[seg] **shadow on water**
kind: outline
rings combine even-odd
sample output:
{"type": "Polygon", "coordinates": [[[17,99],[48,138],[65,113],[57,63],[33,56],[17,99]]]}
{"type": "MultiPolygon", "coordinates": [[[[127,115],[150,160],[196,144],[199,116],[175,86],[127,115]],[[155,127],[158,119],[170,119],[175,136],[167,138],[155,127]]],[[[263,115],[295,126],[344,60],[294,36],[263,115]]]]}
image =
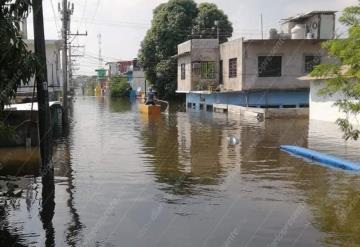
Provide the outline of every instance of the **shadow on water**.
{"type": "Polygon", "coordinates": [[[40,215],[43,226],[43,228],[45,232],[45,245],[48,246],[55,246],[55,230],[53,224],[53,219],[55,211],[55,186],[54,175],[53,171],[48,171],[46,175],[42,177],[42,198],[41,203],[42,207],[40,211],[40,215]]]}

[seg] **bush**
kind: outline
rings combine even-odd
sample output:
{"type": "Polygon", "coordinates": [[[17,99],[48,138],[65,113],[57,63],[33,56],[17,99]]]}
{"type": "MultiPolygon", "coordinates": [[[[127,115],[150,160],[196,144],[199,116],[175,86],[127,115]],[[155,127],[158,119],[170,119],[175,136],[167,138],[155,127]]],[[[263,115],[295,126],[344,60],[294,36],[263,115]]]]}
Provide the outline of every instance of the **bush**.
{"type": "Polygon", "coordinates": [[[15,129],[14,127],[6,125],[0,119],[0,141],[1,141],[5,142],[10,140],[14,138],[15,134],[16,134],[15,129]]]}
{"type": "Polygon", "coordinates": [[[118,76],[115,76],[110,78],[110,96],[113,97],[125,97],[129,95],[130,86],[126,78],[118,76]]]}

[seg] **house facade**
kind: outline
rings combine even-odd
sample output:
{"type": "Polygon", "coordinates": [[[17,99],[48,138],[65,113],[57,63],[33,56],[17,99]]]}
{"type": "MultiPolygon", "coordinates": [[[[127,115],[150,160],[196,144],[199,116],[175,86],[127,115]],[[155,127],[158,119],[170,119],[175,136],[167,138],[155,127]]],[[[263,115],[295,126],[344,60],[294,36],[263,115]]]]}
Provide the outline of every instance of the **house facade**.
{"type": "MultiPolygon", "coordinates": [[[[286,19],[283,24],[289,26],[291,33],[271,31],[269,39],[255,39],[249,40],[242,38],[219,44],[217,39],[206,39],[190,40],[178,46],[178,88],[177,93],[185,93],[188,107],[201,110],[206,109],[211,110],[214,104],[219,104],[267,108],[307,108],[309,104],[309,93],[310,85],[308,81],[299,80],[299,77],[308,74],[314,66],[328,59],[325,50],[321,49],[321,44],[324,40],[319,37],[333,37],[333,28],[326,28],[327,32],[320,32],[322,36],[316,36],[311,33],[312,29],[305,24],[316,17],[322,19],[323,12],[316,11],[308,14],[286,19]]],[[[331,20],[335,20],[335,12],[326,12],[326,16],[332,16],[331,20]]],[[[333,27],[335,23],[327,23],[326,27],[333,27]]]]}
{"type": "MultiPolygon", "coordinates": [[[[46,60],[47,68],[49,97],[54,100],[58,100],[58,96],[59,96],[62,89],[63,84],[62,75],[61,52],[62,48],[62,40],[45,40],[46,54],[46,60]]],[[[33,92],[34,88],[34,79],[31,79],[27,85],[21,85],[17,90],[17,101],[20,101],[25,98],[32,97],[33,92]]],[[[34,51],[34,40],[30,40],[26,39],[24,41],[27,46],[28,50],[34,51]]],[[[35,91],[36,93],[36,86],[35,91]]]]}

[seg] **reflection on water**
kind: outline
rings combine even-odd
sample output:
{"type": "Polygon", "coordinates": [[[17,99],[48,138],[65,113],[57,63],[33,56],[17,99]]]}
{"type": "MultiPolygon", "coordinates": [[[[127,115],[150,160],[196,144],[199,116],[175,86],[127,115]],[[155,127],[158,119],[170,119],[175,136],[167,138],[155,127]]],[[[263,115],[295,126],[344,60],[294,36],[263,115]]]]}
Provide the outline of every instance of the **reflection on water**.
{"type": "MultiPolygon", "coordinates": [[[[348,246],[360,245],[360,206],[359,175],[318,165],[280,151],[279,146],[283,144],[299,145],[334,154],[353,160],[360,160],[359,143],[344,143],[335,125],[303,120],[269,120],[262,122],[237,116],[199,112],[174,112],[156,118],[138,114],[136,102],[103,98],[80,97],[76,100],[72,113],[73,122],[68,136],[56,142],[54,155],[55,173],[54,187],[48,184],[42,185],[36,176],[24,178],[19,175],[37,174],[30,171],[18,175],[17,179],[23,179],[24,192],[20,198],[5,198],[0,207],[2,227],[0,231],[0,247],[4,242],[40,246],[164,246],[348,246]],[[229,135],[240,139],[239,145],[229,145],[228,140],[229,135]]],[[[25,151],[14,150],[23,154],[17,156],[30,157],[25,151]]],[[[9,166],[18,167],[20,160],[9,166]]],[[[0,150],[5,155],[12,150],[0,150]]]]}

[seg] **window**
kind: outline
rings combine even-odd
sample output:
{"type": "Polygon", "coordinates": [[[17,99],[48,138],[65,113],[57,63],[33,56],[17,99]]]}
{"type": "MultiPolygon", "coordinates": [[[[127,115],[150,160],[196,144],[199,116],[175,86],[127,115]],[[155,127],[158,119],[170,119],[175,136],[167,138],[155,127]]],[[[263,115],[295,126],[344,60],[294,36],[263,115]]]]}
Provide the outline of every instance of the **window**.
{"type": "Polygon", "coordinates": [[[230,59],[229,62],[229,78],[236,78],[237,76],[237,58],[232,58],[234,59],[230,59]]]}
{"type": "Polygon", "coordinates": [[[311,73],[313,71],[314,67],[320,64],[321,62],[321,57],[319,56],[311,55],[307,55],[309,56],[305,56],[305,72],[307,73],[311,73]]]}
{"type": "Polygon", "coordinates": [[[282,73],[282,57],[280,56],[259,56],[258,59],[258,76],[261,77],[281,77],[282,73]]]}
{"type": "Polygon", "coordinates": [[[221,60],[219,66],[220,70],[219,68],[219,84],[223,84],[223,60],[221,60]]]}
{"type": "Polygon", "coordinates": [[[181,64],[181,80],[185,80],[186,79],[186,75],[185,64],[181,64]]]}
{"type": "Polygon", "coordinates": [[[214,79],[215,77],[215,62],[201,62],[201,79],[214,79]]]}

